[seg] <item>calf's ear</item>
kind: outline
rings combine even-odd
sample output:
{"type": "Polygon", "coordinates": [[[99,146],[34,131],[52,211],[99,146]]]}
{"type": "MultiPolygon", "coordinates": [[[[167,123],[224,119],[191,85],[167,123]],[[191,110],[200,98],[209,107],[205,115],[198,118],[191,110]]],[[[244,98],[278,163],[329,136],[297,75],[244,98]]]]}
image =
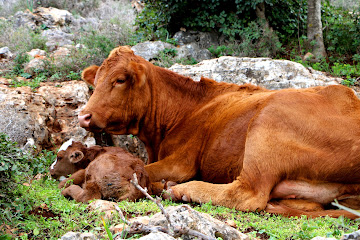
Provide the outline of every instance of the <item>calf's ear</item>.
{"type": "Polygon", "coordinates": [[[134,82],[135,85],[140,87],[144,85],[146,81],[146,71],[147,69],[145,65],[138,63],[134,62],[130,62],[129,65],[130,66],[132,75],[134,82]]]}
{"type": "Polygon", "coordinates": [[[95,87],[95,78],[97,71],[99,67],[100,66],[92,65],[83,70],[82,75],[82,79],[86,82],[94,87],[95,87]]]}
{"type": "Polygon", "coordinates": [[[84,157],[84,156],[83,152],[77,150],[73,152],[70,156],[70,162],[73,163],[77,163],[81,161],[84,157]]]}

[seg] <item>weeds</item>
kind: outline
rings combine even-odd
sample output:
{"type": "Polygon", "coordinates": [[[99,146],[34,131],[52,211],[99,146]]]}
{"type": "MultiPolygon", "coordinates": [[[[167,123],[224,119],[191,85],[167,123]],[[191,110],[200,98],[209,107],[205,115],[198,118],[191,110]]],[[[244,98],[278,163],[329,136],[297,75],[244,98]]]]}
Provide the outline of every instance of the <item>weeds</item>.
{"type": "MultiPolygon", "coordinates": [[[[109,228],[123,222],[116,214],[111,220],[102,221],[102,214],[95,212],[86,211],[87,204],[70,201],[63,197],[57,187],[58,182],[49,178],[46,172],[56,156],[53,152],[45,151],[38,157],[23,154],[16,144],[10,141],[2,133],[0,144],[0,150],[5,158],[10,160],[5,164],[0,160],[1,165],[0,174],[8,173],[7,178],[14,179],[12,187],[8,187],[7,183],[1,182],[2,189],[8,189],[5,196],[3,190],[0,200],[0,225],[6,224],[9,228],[8,234],[2,233],[4,239],[16,238],[21,239],[58,239],[69,231],[80,232],[90,231],[101,239],[114,237],[113,233],[109,232],[109,228]],[[32,177],[39,172],[43,174],[41,179],[36,180],[32,177]]],[[[335,219],[327,217],[323,218],[309,219],[305,217],[297,218],[287,218],[262,212],[243,212],[219,206],[214,206],[210,203],[203,204],[193,204],[195,210],[207,213],[223,221],[229,219],[235,221],[238,229],[253,237],[264,236],[271,239],[310,239],[316,236],[333,237],[338,238],[345,233],[356,231],[360,223],[343,218],[335,219]]],[[[154,202],[142,199],[136,202],[121,201],[117,203],[124,213],[126,218],[131,218],[141,216],[151,216],[160,211],[154,202]]],[[[161,202],[165,207],[180,205],[166,200],[161,202]]],[[[0,233],[5,229],[0,228],[0,233]]]]}

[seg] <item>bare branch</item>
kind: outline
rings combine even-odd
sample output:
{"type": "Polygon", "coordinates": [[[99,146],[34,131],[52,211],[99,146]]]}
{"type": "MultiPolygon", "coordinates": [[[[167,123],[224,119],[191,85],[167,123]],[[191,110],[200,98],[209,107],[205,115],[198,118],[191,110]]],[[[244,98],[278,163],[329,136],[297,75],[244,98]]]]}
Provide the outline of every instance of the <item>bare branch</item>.
{"type": "Polygon", "coordinates": [[[155,203],[160,209],[162,213],[165,217],[166,218],[169,225],[170,233],[166,231],[165,233],[167,233],[172,236],[175,237],[183,235],[189,235],[197,237],[200,239],[207,240],[216,240],[216,239],[203,234],[195,230],[193,230],[187,227],[173,226],[171,223],[169,214],[165,211],[165,209],[161,203],[160,201],[161,199],[157,197],[157,200],[150,196],[150,195],[147,191],[147,189],[142,188],[138,183],[136,173],[133,174],[134,179],[130,181],[136,188],[144,194],[147,198],[155,203]]]}

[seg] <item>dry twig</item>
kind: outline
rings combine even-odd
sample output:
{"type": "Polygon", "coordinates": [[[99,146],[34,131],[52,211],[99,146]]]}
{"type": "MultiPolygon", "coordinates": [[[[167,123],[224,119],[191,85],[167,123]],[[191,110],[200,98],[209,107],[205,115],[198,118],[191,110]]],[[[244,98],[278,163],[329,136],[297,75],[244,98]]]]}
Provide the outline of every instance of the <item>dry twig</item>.
{"type": "Polygon", "coordinates": [[[130,181],[136,188],[144,194],[147,198],[155,203],[160,209],[162,213],[165,217],[166,218],[169,225],[170,232],[165,232],[174,237],[177,237],[186,234],[186,235],[190,235],[205,240],[216,240],[216,239],[203,234],[195,230],[191,229],[187,227],[173,226],[170,220],[170,216],[169,215],[165,210],[163,206],[160,201],[161,201],[161,199],[157,197],[157,199],[155,199],[148,193],[146,187],[145,189],[141,187],[138,183],[136,173],[133,174],[134,179],[130,181]]]}

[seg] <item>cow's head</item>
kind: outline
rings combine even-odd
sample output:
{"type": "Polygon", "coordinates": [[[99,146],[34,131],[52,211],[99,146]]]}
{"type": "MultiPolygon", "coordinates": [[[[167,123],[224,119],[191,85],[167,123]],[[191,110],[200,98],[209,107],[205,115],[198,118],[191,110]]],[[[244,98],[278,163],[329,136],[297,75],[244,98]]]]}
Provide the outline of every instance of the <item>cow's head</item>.
{"type": "Polygon", "coordinates": [[[50,173],[53,178],[61,180],[65,179],[69,175],[81,169],[84,169],[89,163],[89,161],[85,161],[84,156],[86,152],[86,146],[79,142],[75,142],[71,139],[62,145],[58,151],[56,160],[50,167],[50,173]]]}
{"type": "Polygon", "coordinates": [[[91,131],[104,131],[114,134],[137,134],[139,129],[139,124],[145,114],[150,101],[150,93],[149,86],[147,82],[148,71],[147,62],[140,57],[134,55],[133,51],[127,47],[118,47],[113,50],[101,66],[91,66],[85,69],[82,74],[82,78],[89,84],[96,88],[84,109],[80,113],[78,117],[81,127],[91,131]]]}

